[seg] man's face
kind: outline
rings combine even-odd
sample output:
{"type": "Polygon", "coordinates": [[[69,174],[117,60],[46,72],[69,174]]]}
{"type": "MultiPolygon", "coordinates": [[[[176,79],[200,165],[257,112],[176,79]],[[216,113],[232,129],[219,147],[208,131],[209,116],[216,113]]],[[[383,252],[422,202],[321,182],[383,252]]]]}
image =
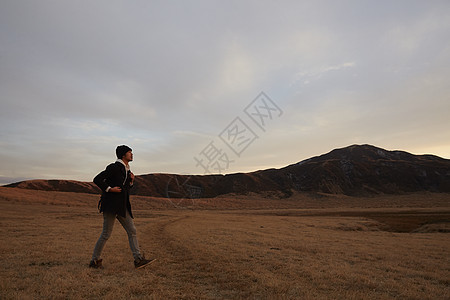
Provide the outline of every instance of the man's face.
{"type": "Polygon", "coordinates": [[[127,152],[123,157],[123,159],[129,161],[133,161],[133,154],[131,150],[127,152]]]}

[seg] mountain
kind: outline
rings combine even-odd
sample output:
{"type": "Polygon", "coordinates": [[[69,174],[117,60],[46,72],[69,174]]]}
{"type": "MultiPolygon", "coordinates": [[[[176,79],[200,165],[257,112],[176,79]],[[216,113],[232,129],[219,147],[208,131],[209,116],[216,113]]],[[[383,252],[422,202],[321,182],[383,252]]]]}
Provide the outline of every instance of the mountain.
{"type": "Polygon", "coordinates": [[[287,167],[279,170],[292,180],[286,186],[292,186],[299,190],[322,191],[320,192],[352,195],[380,193],[393,194],[425,191],[438,192],[450,192],[450,160],[431,155],[415,155],[402,151],[389,151],[369,145],[355,145],[340,149],[336,149],[324,155],[318,156],[287,167]]]}
{"type": "MultiPolygon", "coordinates": [[[[450,192],[450,160],[431,155],[415,155],[402,151],[390,151],[370,145],[354,145],[334,150],[326,154],[307,159],[280,169],[270,169],[247,173],[239,173],[223,175],[188,175],[166,174],[150,174],[136,176],[135,185],[131,194],[146,196],[181,198],[213,197],[230,193],[241,194],[256,193],[264,196],[279,197],[289,197],[294,191],[307,192],[318,192],[356,196],[378,194],[398,194],[427,191],[434,192],[450,192]]],[[[56,191],[63,191],[93,193],[101,192],[93,183],[64,180],[30,180],[7,185],[11,187],[56,191]]]]}

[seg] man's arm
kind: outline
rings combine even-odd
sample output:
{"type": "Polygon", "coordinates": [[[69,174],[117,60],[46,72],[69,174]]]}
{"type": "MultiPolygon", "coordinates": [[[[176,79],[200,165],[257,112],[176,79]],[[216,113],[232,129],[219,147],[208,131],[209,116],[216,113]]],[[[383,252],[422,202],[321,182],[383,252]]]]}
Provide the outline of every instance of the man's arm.
{"type": "Polygon", "coordinates": [[[112,189],[116,189],[118,187],[111,188],[106,181],[107,179],[110,175],[112,171],[113,165],[114,164],[109,164],[106,169],[98,174],[93,180],[93,181],[102,191],[109,192],[109,191],[114,192],[120,192],[120,190],[118,191],[112,189]]]}

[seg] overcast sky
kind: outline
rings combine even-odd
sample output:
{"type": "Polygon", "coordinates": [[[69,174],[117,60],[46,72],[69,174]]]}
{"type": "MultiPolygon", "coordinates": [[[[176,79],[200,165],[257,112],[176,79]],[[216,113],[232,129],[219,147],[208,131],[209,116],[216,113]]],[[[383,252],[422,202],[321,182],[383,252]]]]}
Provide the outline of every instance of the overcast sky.
{"type": "Polygon", "coordinates": [[[193,174],[246,172],[273,167],[281,167],[352,144],[370,144],[391,150],[398,149],[418,154],[430,153],[450,159],[450,1],[165,1],[42,1],[0,0],[0,160],[0,185],[26,179],[69,179],[89,181],[109,163],[115,160],[116,145],[126,144],[133,148],[134,160],[131,166],[135,174],[160,173],[189,173],[193,174]]]}

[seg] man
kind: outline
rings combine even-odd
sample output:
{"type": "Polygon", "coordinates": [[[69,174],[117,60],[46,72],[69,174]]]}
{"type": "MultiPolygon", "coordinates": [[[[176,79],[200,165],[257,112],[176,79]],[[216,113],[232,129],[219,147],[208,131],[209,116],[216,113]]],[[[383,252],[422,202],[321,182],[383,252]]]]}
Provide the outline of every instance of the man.
{"type": "Polygon", "coordinates": [[[133,159],[132,149],[125,145],[121,145],[116,148],[117,161],[107,166],[105,170],[98,174],[93,181],[102,191],[102,195],[99,204],[100,212],[103,212],[103,230],[95,246],[89,267],[94,268],[102,268],[102,260],[100,256],[106,242],[109,238],[112,232],[116,217],[128,234],[129,245],[133,255],[135,268],[139,269],[147,265],[155,259],[147,260],[140,252],[136,234],[136,230],[133,219],[129,197],[129,190],[133,185],[135,176],[130,170],[129,164],[133,159]]]}

